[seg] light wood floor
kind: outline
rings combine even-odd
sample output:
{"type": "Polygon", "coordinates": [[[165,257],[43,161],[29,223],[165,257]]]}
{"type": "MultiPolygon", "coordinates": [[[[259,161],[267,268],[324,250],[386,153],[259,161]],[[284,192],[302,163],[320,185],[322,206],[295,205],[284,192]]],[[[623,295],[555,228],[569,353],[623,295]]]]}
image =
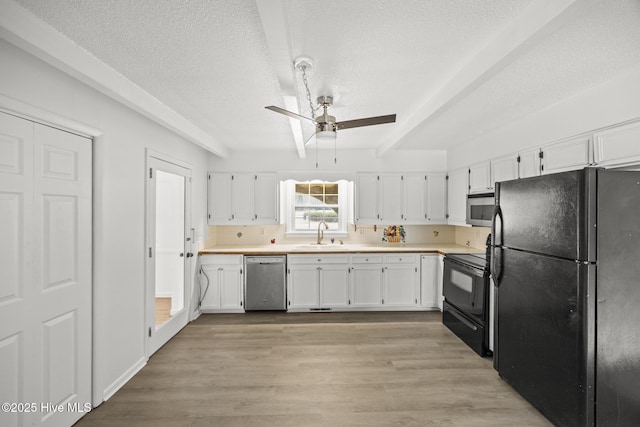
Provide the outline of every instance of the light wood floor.
{"type": "Polygon", "coordinates": [[[157,327],[162,324],[171,317],[170,310],[171,312],[171,305],[172,301],[171,298],[161,297],[156,297],[155,300],[156,307],[155,310],[155,323],[157,327]]]}
{"type": "Polygon", "coordinates": [[[77,426],[418,426],[550,426],[548,422],[497,375],[490,359],[480,358],[440,323],[440,313],[253,313],[235,315],[203,315],[185,328],[153,356],[146,367],[110,399],[78,421],[77,426]]]}

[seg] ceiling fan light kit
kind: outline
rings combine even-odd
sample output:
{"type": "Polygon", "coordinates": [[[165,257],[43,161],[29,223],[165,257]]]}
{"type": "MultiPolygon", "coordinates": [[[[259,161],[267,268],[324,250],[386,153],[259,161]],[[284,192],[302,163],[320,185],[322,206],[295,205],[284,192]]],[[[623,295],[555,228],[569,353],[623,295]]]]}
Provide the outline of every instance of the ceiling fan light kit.
{"type": "MultiPolygon", "coordinates": [[[[314,108],[311,98],[306,72],[313,67],[313,60],[306,56],[299,56],[294,61],[294,68],[301,72],[312,117],[309,118],[275,106],[267,106],[264,108],[293,118],[313,121],[315,125],[315,132],[305,143],[305,145],[309,144],[315,135],[316,147],[316,168],[318,167],[317,154],[318,145],[322,143],[334,143],[334,154],[335,152],[337,133],[337,129],[345,129],[396,122],[396,114],[358,119],[341,122],[336,122],[336,118],[327,112],[328,107],[333,106],[333,97],[328,95],[318,96],[317,101],[318,107],[314,108]],[[322,115],[315,117],[315,111],[321,107],[323,111],[322,115]]],[[[337,155],[334,155],[334,162],[337,163],[337,155]]]]}

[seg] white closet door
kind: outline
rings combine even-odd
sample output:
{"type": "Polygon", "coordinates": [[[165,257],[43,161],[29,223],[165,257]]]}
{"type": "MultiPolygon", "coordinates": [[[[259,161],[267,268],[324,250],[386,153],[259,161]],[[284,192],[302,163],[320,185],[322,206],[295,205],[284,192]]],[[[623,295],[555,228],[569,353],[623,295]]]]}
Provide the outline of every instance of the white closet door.
{"type": "Polygon", "coordinates": [[[91,401],[91,194],[92,178],[91,140],[1,113],[0,115],[0,242],[0,334],[0,402],[35,403],[29,412],[0,412],[0,426],[22,425],[71,425],[83,415],[91,401]]]}

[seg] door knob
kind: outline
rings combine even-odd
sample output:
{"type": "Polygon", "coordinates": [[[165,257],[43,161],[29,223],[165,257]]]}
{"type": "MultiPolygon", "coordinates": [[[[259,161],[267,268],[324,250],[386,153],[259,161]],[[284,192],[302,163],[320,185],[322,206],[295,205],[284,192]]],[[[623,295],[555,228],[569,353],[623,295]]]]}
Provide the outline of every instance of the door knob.
{"type": "Polygon", "coordinates": [[[184,253],[180,253],[179,256],[182,257],[184,256],[184,253]]]}
{"type": "Polygon", "coordinates": [[[188,259],[189,257],[193,257],[194,255],[194,254],[190,252],[188,253],[187,254],[188,259]]]}

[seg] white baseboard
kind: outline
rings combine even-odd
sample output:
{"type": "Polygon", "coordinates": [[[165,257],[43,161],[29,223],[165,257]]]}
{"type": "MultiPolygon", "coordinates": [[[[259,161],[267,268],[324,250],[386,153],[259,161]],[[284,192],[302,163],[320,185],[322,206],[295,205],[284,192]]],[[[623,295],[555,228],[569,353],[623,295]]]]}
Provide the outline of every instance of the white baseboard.
{"type": "Polygon", "coordinates": [[[104,390],[103,397],[103,401],[107,400],[111,397],[125,384],[147,364],[148,358],[144,357],[139,360],[115,381],[104,390]]]}

